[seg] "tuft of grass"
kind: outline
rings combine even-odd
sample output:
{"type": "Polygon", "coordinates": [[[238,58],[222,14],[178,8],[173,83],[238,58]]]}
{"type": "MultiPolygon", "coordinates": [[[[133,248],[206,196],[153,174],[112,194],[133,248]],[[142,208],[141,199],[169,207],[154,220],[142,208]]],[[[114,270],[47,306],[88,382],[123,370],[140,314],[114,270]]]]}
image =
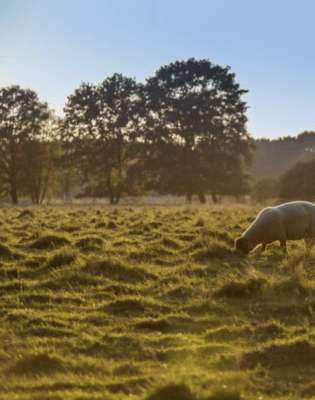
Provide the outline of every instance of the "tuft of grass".
{"type": "Polygon", "coordinates": [[[286,271],[291,274],[301,274],[299,275],[304,276],[309,280],[315,280],[315,250],[306,250],[289,256],[285,258],[281,266],[281,271],[286,271]]]}
{"type": "Polygon", "coordinates": [[[282,326],[278,323],[274,321],[268,323],[257,327],[253,332],[252,336],[254,340],[263,342],[277,338],[278,339],[284,338],[287,332],[287,330],[282,326]]]}
{"type": "Polygon", "coordinates": [[[175,249],[180,249],[182,246],[179,240],[177,240],[173,238],[164,237],[162,244],[167,247],[169,247],[175,249]]]}
{"type": "Polygon", "coordinates": [[[31,337],[33,336],[43,338],[45,337],[49,339],[56,338],[64,338],[76,336],[75,332],[71,330],[63,329],[52,327],[38,327],[34,328],[31,328],[21,333],[26,337],[31,337]]]}
{"type": "Polygon", "coordinates": [[[116,300],[108,303],[107,306],[100,308],[110,314],[119,315],[119,316],[128,317],[135,316],[152,315],[156,316],[162,313],[169,312],[169,308],[164,306],[157,302],[152,302],[146,301],[140,298],[127,298],[116,300]]]}
{"type": "Polygon", "coordinates": [[[104,309],[107,313],[112,313],[120,316],[124,316],[139,315],[143,314],[146,308],[144,303],[140,300],[136,299],[128,299],[124,300],[117,300],[108,304],[104,309]]]}
{"type": "MultiPolygon", "coordinates": [[[[103,221],[99,222],[98,221],[95,225],[95,228],[105,228],[107,227],[107,223],[103,221]]],[[[96,222],[96,220],[94,219],[92,220],[90,221],[92,222],[96,222]]]]}
{"type": "Polygon", "coordinates": [[[65,246],[70,244],[71,243],[67,238],[59,236],[52,235],[48,235],[40,238],[31,243],[29,247],[32,249],[41,250],[53,249],[59,247],[65,246]]]}
{"type": "Polygon", "coordinates": [[[81,230],[81,226],[71,225],[64,225],[60,227],[60,230],[64,232],[72,233],[76,233],[81,230]]]}
{"type": "Polygon", "coordinates": [[[190,387],[185,384],[180,384],[172,383],[157,389],[156,388],[155,392],[148,396],[145,400],[195,400],[196,396],[192,393],[190,387]]]}
{"type": "Polygon", "coordinates": [[[53,269],[60,268],[64,266],[68,265],[76,261],[79,255],[78,251],[76,249],[68,247],[69,248],[63,248],[57,252],[54,253],[50,259],[48,259],[47,263],[47,267],[53,269]]]}
{"type": "Polygon", "coordinates": [[[233,340],[240,339],[247,340],[253,335],[253,331],[252,327],[248,326],[236,328],[233,328],[228,326],[224,326],[216,329],[209,332],[205,335],[205,341],[208,342],[227,342],[233,340]]]}
{"type": "Polygon", "coordinates": [[[307,282],[304,280],[302,275],[298,273],[294,273],[292,276],[279,278],[272,284],[271,289],[274,295],[284,297],[288,297],[293,298],[291,297],[306,298],[312,295],[315,291],[313,287],[307,282]]]}
{"type": "MultiPolygon", "coordinates": [[[[134,295],[138,295],[139,293],[137,289],[136,290],[135,285],[130,284],[126,283],[127,284],[119,283],[120,282],[113,284],[109,285],[102,289],[102,293],[106,292],[107,293],[111,293],[118,297],[125,296],[134,295]]],[[[95,296],[98,297],[98,294],[95,296]]]]}
{"type": "Polygon", "coordinates": [[[179,234],[178,237],[181,241],[188,242],[193,242],[196,238],[196,236],[191,234],[179,234]]]}
{"type": "Polygon", "coordinates": [[[144,351],[144,346],[142,341],[134,335],[126,333],[106,333],[104,336],[87,347],[88,348],[81,349],[81,352],[93,357],[100,357],[104,358],[108,360],[114,360],[118,358],[124,363],[128,361],[136,360],[137,357],[139,361],[145,359],[151,358],[149,352],[147,355],[144,351]]]}
{"type": "Polygon", "coordinates": [[[35,215],[33,211],[28,209],[26,209],[22,211],[16,218],[24,218],[26,217],[35,218],[35,215]]]}
{"type": "Polygon", "coordinates": [[[113,221],[109,221],[108,225],[107,223],[107,228],[110,229],[115,229],[117,228],[117,224],[113,221]]]}
{"type": "Polygon", "coordinates": [[[217,242],[213,242],[208,245],[203,245],[199,246],[202,247],[193,254],[194,258],[199,261],[207,259],[223,259],[228,258],[235,257],[235,252],[233,249],[229,248],[225,245],[217,242]]]}
{"type": "Polygon", "coordinates": [[[161,222],[155,221],[151,221],[153,222],[149,222],[148,225],[154,229],[157,229],[161,226],[163,226],[163,223],[161,222]]]}
{"type": "Polygon", "coordinates": [[[205,222],[203,218],[200,217],[196,223],[195,226],[198,227],[203,227],[205,226],[205,222]]]}
{"type": "Polygon", "coordinates": [[[0,293],[3,294],[8,294],[13,293],[22,292],[28,289],[28,285],[22,281],[18,280],[15,281],[10,283],[5,283],[0,285],[0,293]]]}
{"type": "Polygon", "coordinates": [[[226,326],[215,329],[207,332],[205,336],[205,341],[210,342],[225,342],[241,340],[247,341],[251,341],[255,343],[260,342],[264,342],[275,339],[280,339],[285,337],[287,330],[283,327],[274,321],[254,327],[250,325],[245,325],[238,327],[234,327],[226,326]]]}
{"type": "Polygon", "coordinates": [[[80,250],[85,251],[91,251],[96,250],[96,249],[101,247],[103,243],[103,241],[101,238],[92,236],[88,236],[79,240],[75,243],[75,246],[79,248],[80,250]]]}
{"type": "Polygon", "coordinates": [[[108,278],[114,280],[124,283],[128,283],[135,284],[144,283],[148,280],[157,280],[156,276],[142,268],[125,266],[121,262],[117,261],[108,258],[104,260],[88,260],[83,268],[84,271],[94,274],[98,274],[108,278]]]}

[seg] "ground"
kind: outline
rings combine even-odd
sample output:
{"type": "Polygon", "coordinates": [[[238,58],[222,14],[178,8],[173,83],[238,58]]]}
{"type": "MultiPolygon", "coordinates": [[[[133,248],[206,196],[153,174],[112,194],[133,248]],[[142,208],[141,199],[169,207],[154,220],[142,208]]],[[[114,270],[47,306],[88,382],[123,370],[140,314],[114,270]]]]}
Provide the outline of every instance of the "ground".
{"type": "Polygon", "coordinates": [[[278,244],[271,245],[262,256],[257,250],[247,257],[240,254],[233,248],[234,239],[240,236],[261,208],[242,205],[216,205],[172,207],[109,207],[105,206],[65,207],[9,207],[0,209],[0,380],[0,399],[92,399],[211,400],[315,398],[315,252],[305,252],[303,242],[288,242],[289,256],[284,258],[278,244]]]}

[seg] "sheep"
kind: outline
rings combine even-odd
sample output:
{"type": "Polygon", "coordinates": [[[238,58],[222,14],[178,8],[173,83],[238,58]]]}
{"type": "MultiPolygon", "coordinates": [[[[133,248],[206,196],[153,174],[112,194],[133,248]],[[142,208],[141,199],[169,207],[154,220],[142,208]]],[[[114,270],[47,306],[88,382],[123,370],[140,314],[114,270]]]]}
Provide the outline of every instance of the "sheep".
{"type": "Polygon", "coordinates": [[[261,243],[263,252],[267,245],[279,240],[284,256],[287,252],[286,241],[304,239],[306,244],[306,248],[310,248],[314,245],[315,229],[315,205],[309,202],[303,201],[297,201],[280,205],[276,207],[269,207],[262,210],[253,222],[240,238],[236,239],[235,244],[235,248],[247,254],[253,250],[261,243]]]}

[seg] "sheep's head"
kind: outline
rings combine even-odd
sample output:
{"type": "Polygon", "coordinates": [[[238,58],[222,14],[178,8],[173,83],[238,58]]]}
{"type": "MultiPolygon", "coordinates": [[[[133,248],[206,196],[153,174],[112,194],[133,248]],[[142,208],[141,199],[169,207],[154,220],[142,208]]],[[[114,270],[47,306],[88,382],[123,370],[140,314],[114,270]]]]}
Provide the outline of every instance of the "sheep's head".
{"type": "Polygon", "coordinates": [[[246,254],[248,254],[251,250],[250,245],[247,238],[242,237],[235,240],[235,245],[236,249],[246,254]]]}

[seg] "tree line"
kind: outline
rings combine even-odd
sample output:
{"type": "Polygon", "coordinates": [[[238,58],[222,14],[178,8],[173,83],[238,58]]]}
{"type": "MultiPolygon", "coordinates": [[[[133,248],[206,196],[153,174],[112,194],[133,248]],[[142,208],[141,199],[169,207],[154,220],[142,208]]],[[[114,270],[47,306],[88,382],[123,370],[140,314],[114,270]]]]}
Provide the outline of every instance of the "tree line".
{"type": "Polygon", "coordinates": [[[251,194],[253,199],[259,202],[263,202],[270,199],[280,198],[288,201],[303,200],[312,202],[315,198],[315,159],[305,162],[299,161],[291,168],[287,170],[278,178],[265,177],[258,179],[252,187],[251,194]]]}
{"type": "Polygon", "coordinates": [[[111,204],[117,204],[124,195],[138,196],[151,191],[160,194],[169,194],[186,197],[189,202],[194,194],[204,203],[206,195],[211,195],[215,202],[220,194],[238,196],[248,192],[250,183],[248,168],[252,164],[254,146],[253,141],[247,130],[246,103],[242,98],[248,90],[241,89],[229,67],[224,68],[213,64],[208,60],[196,60],[192,58],[185,61],[178,61],[162,67],[143,83],[116,73],[98,84],[82,83],[67,99],[64,109],[64,117],[56,117],[46,102],[41,101],[35,92],[15,85],[0,89],[0,192],[2,196],[9,195],[16,205],[20,196],[29,196],[34,203],[38,204],[58,190],[65,197],[71,197],[74,186],[80,188],[81,196],[108,198],[111,204]]]}
{"type": "Polygon", "coordinates": [[[260,177],[252,184],[251,193],[252,199],[259,202],[263,202],[270,199],[274,199],[278,198],[286,201],[301,200],[314,201],[315,195],[315,187],[314,183],[315,171],[315,131],[310,130],[302,132],[294,137],[284,137],[273,140],[269,140],[265,139],[256,141],[257,147],[256,156],[253,169],[254,175],[260,177]],[[265,172],[265,176],[258,176],[265,172]],[[273,174],[269,173],[274,170],[273,174]]]}

